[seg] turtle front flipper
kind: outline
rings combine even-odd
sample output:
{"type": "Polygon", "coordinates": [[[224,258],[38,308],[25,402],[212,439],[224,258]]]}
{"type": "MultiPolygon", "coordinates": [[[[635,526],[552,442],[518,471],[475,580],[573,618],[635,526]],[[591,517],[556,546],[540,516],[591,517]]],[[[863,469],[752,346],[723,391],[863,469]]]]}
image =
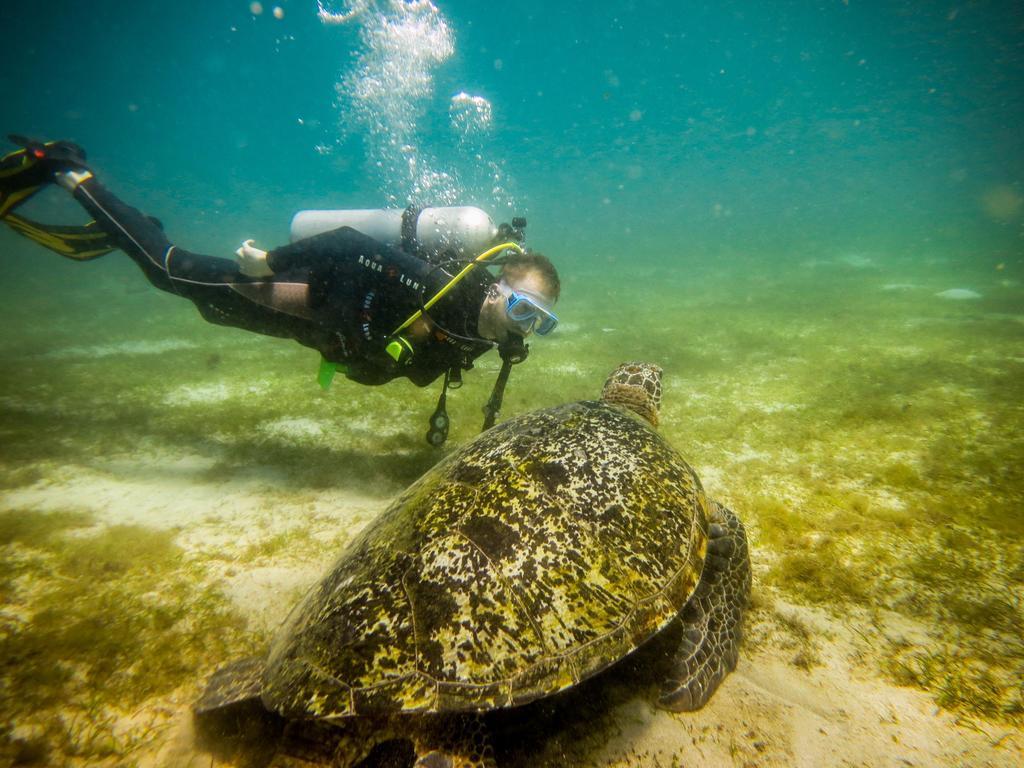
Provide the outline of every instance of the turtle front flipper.
{"type": "Polygon", "coordinates": [[[497,768],[486,725],[480,715],[444,715],[430,720],[413,736],[414,748],[417,758],[414,768],[497,768]]]}
{"type": "Polygon", "coordinates": [[[751,578],[747,542],[743,524],[733,512],[714,501],[712,505],[707,557],[700,583],[690,600],[677,616],[683,627],[682,638],[676,651],[671,673],[663,683],[658,706],[673,711],[691,711],[701,708],[709,699],[726,675],[734,669],[738,660],[742,615],[749,596],[751,578]]]}

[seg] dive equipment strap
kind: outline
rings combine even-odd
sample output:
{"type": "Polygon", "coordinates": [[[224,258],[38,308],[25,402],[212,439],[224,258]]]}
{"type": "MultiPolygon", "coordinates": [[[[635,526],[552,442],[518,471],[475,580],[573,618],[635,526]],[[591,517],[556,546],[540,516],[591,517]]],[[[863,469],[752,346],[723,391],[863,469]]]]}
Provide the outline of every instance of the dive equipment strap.
{"type": "Polygon", "coordinates": [[[413,254],[417,253],[419,246],[417,238],[417,229],[418,219],[423,209],[410,205],[402,212],[401,227],[401,248],[405,251],[413,254]]]}

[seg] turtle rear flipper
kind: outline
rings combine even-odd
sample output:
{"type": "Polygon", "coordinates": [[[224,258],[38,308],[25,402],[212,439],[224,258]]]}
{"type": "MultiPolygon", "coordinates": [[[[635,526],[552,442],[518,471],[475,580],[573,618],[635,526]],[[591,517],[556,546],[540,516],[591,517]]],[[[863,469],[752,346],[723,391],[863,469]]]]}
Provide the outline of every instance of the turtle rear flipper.
{"type": "Polygon", "coordinates": [[[663,683],[658,706],[673,711],[691,711],[702,708],[728,673],[734,669],[738,660],[742,615],[749,596],[751,579],[747,542],[743,525],[733,512],[716,502],[711,502],[712,508],[707,557],[700,583],[691,599],[679,614],[678,619],[683,625],[682,637],[673,662],[673,670],[663,683]]]}
{"type": "Polygon", "coordinates": [[[486,724],[481,716],[474,714],[462,715],[443,715],[426,721],[412,735],[416,757],[415,768],[497,768],[486,724]]]}
{"type": "Polygon", "coordinates": [[[263,655],[239,660],[220,669],[212,675],[202,695],[192,707],[197,740],[201,748],[228,759],[243,754],[258,752],[261,748],[275,743],[284,726],[282,719],[265,709],[260,698],[265,661],[263,655]]]}
{"type": "Polygon", "coordinates": [[[254,656],[242,659],[220,668],[211,676],[200,698],[193,707],[195,714],[200,715],[230,707],[255,699],[259,699],[262,687],[262,676],[265,665],[264,656],[254,656]]]}

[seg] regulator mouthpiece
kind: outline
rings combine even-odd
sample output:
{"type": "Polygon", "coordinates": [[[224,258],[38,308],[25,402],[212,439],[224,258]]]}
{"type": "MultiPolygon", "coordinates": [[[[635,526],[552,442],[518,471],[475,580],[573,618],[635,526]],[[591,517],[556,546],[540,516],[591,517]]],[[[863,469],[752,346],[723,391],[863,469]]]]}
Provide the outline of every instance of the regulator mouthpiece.
{"type": "Polygon", "coordinates": [[[525,342],[524,338],[516,334],[509,334],[508,338],[498,346],[498,351],[502,360],[514,365],[523,362],[527,359],[529,352],[529,347],[525,342]]]}

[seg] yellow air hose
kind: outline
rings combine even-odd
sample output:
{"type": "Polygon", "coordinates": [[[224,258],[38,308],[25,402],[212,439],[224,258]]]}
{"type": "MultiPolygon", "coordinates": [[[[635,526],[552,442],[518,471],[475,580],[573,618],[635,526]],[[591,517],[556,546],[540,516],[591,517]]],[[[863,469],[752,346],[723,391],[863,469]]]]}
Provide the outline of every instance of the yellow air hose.
{"type": "MultiPolygon", "coordinates": [[[[399,334],[413,323],[442,298],[471,271],[478,266],[485,263],[497,254],[509,249],[514,249],[520,253],[524,253],[523,249],[515,242],[507,242],[491,248],[477,256],[473,261],[468,264],[443,287],[391,334],[392,340],[388,345],[386,351],[397,361],[403,356],[403,348],[410,349],[408,340],[396,338],[399,334]]],[[[337,370],[345,370],[345,367],[322,358],[318,375],[318,381],[321,387],[326,390],[330,385],[337,370]]]]}
{"type": "Polygon", "coordinates": [[[481,264],[485,263],[495,255],[508,249],[513,249],[523,254],[523,249],[517,244],[513,242],[507,242],[491,248],[481,254],[468,264],[418,310],[393,332],[392,336],[399,334],[413,323],[442,298],[471,271],[481,264]]]}

